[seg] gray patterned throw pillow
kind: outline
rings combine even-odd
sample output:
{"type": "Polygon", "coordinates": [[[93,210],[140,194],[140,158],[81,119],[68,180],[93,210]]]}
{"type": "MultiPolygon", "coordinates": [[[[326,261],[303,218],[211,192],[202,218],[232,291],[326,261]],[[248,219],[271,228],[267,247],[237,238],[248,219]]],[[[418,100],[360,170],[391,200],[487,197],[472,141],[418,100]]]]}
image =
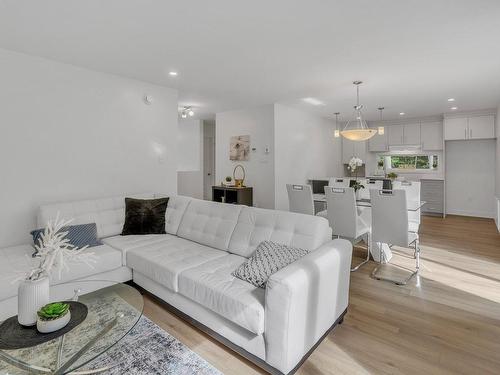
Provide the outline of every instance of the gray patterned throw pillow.
{"type": "Polygon", "coordinates": [[[288,265],[306,255],[309,251],[304,249],[296,248],[280,244],[270,241],[263,241],[258,246],[253,255],[249,258],[234,271],[232,275],[240,279],[248,282],[258,287],[265,288],[267,281],[271,275],[288,265]]]}

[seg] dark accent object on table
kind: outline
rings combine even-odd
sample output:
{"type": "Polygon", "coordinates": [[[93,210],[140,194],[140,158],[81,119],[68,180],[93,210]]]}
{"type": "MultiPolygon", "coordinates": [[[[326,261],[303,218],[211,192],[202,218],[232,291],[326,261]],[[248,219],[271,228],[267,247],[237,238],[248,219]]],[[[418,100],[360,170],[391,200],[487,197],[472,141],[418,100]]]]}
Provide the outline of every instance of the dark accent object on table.
{"type": "Polygon", "coordinates": [[[71,319],[69,323],[63,328],[54,332],[44,334],[38,332],[36,326],[26,327],[19,324],[17,320],[17,316],[12,317],[4,321],[0,326],[0,350],[10,350],[26,348],[35,346],[54,339],[67,333],[76,327],[86,319],[88,312],[87,307],[82,303],[74,301],[66,301],[64,302],[70,305],[71,319]]]}
{"type": "Polygon", "coordinates": [[[167,207],[169,198],[149,199],[143,199],[125,198],[125,221],[121,235],[134,235],[157,234],[165,234],[165,214],[167,207]]]}

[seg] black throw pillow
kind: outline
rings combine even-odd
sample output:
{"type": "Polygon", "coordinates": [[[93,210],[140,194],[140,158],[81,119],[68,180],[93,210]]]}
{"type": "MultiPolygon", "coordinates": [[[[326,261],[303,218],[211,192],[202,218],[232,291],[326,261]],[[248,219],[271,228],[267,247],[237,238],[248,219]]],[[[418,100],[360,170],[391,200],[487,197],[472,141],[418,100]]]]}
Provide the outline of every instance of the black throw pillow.
{"type": "Polygon", "coordinates": [[[165,234],[165,214],[169,198],[151,199],[143,199],[125,198],[125,221],[121,235],[129,235],[160,234],[165,234]]]}

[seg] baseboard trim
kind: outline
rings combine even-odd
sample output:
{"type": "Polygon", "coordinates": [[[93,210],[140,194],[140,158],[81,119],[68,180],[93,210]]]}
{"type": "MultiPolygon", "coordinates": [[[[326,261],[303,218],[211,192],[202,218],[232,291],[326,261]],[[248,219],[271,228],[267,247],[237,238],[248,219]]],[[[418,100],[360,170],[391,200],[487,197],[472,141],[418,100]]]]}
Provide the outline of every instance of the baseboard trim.
{"type": "Polygon", "coordinates": [[[295,368],[287,374],[285,374],[271,366],[261,359],[237,345],[236,345],[208,327],[194,319],[180,310],[138,285],[131,281],[126,283],[139,290],[142,294],[146,294],[162,305],[168,310],[191,325],[197,328],[248,360],[264,370],[273,375],[291,375],[295,373],[328,335],[334,330],[336,326],[342,324],[344,317],[347,312],[347,307],[343,312],[329,329],[325,333],[302,358],[295,368]]]}
{"type": "Polygon", "coordinates": [[[458,210],[450,209],[452,210],[447,210],[446,213],[448,215],[455,215],[462,216],[477,217],[483,218],[494,219],[495,218],[495,214],[491,212],[473,211],[458,210]]]}

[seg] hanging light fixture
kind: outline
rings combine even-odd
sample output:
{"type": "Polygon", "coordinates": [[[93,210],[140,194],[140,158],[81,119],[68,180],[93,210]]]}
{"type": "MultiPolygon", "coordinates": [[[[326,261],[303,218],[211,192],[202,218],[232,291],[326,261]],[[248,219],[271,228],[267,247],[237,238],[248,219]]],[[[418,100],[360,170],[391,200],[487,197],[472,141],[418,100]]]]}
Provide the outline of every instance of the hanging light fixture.
{"type": "Polygon", "coordinates": [[[364,141],[369,139],[373,137],[377,132],[377,130],[368,128],[367,123],[363,120],[361,110],[363,106],[359,104],[359,87],[362,83],[362,81],[354,81],[353,84],[356,85],[357,93],[357,103],[354,107],[354,119],[348,121],[345,127],[340,133],[342,136],[350,140],[357,141],[364,141]]]}
{"type": "MultiPolygon", "coordinates": [[[[384,135],[385,131],[385,130],[384,126],[378,126],[378,134],[380,135],[384,135]]],[[[380,112],[380,122],[382,125],[382,111],[386,108],[382,107],[379,107],[378,109],[380,112]]]]}
{"type": "Polygon", "coordinates": [[[339,116],[340,112],[335,112],[335,123],[334,138],[339,138],[340,136],[340,130],[338,128],[338,114],[339,116]]]}

